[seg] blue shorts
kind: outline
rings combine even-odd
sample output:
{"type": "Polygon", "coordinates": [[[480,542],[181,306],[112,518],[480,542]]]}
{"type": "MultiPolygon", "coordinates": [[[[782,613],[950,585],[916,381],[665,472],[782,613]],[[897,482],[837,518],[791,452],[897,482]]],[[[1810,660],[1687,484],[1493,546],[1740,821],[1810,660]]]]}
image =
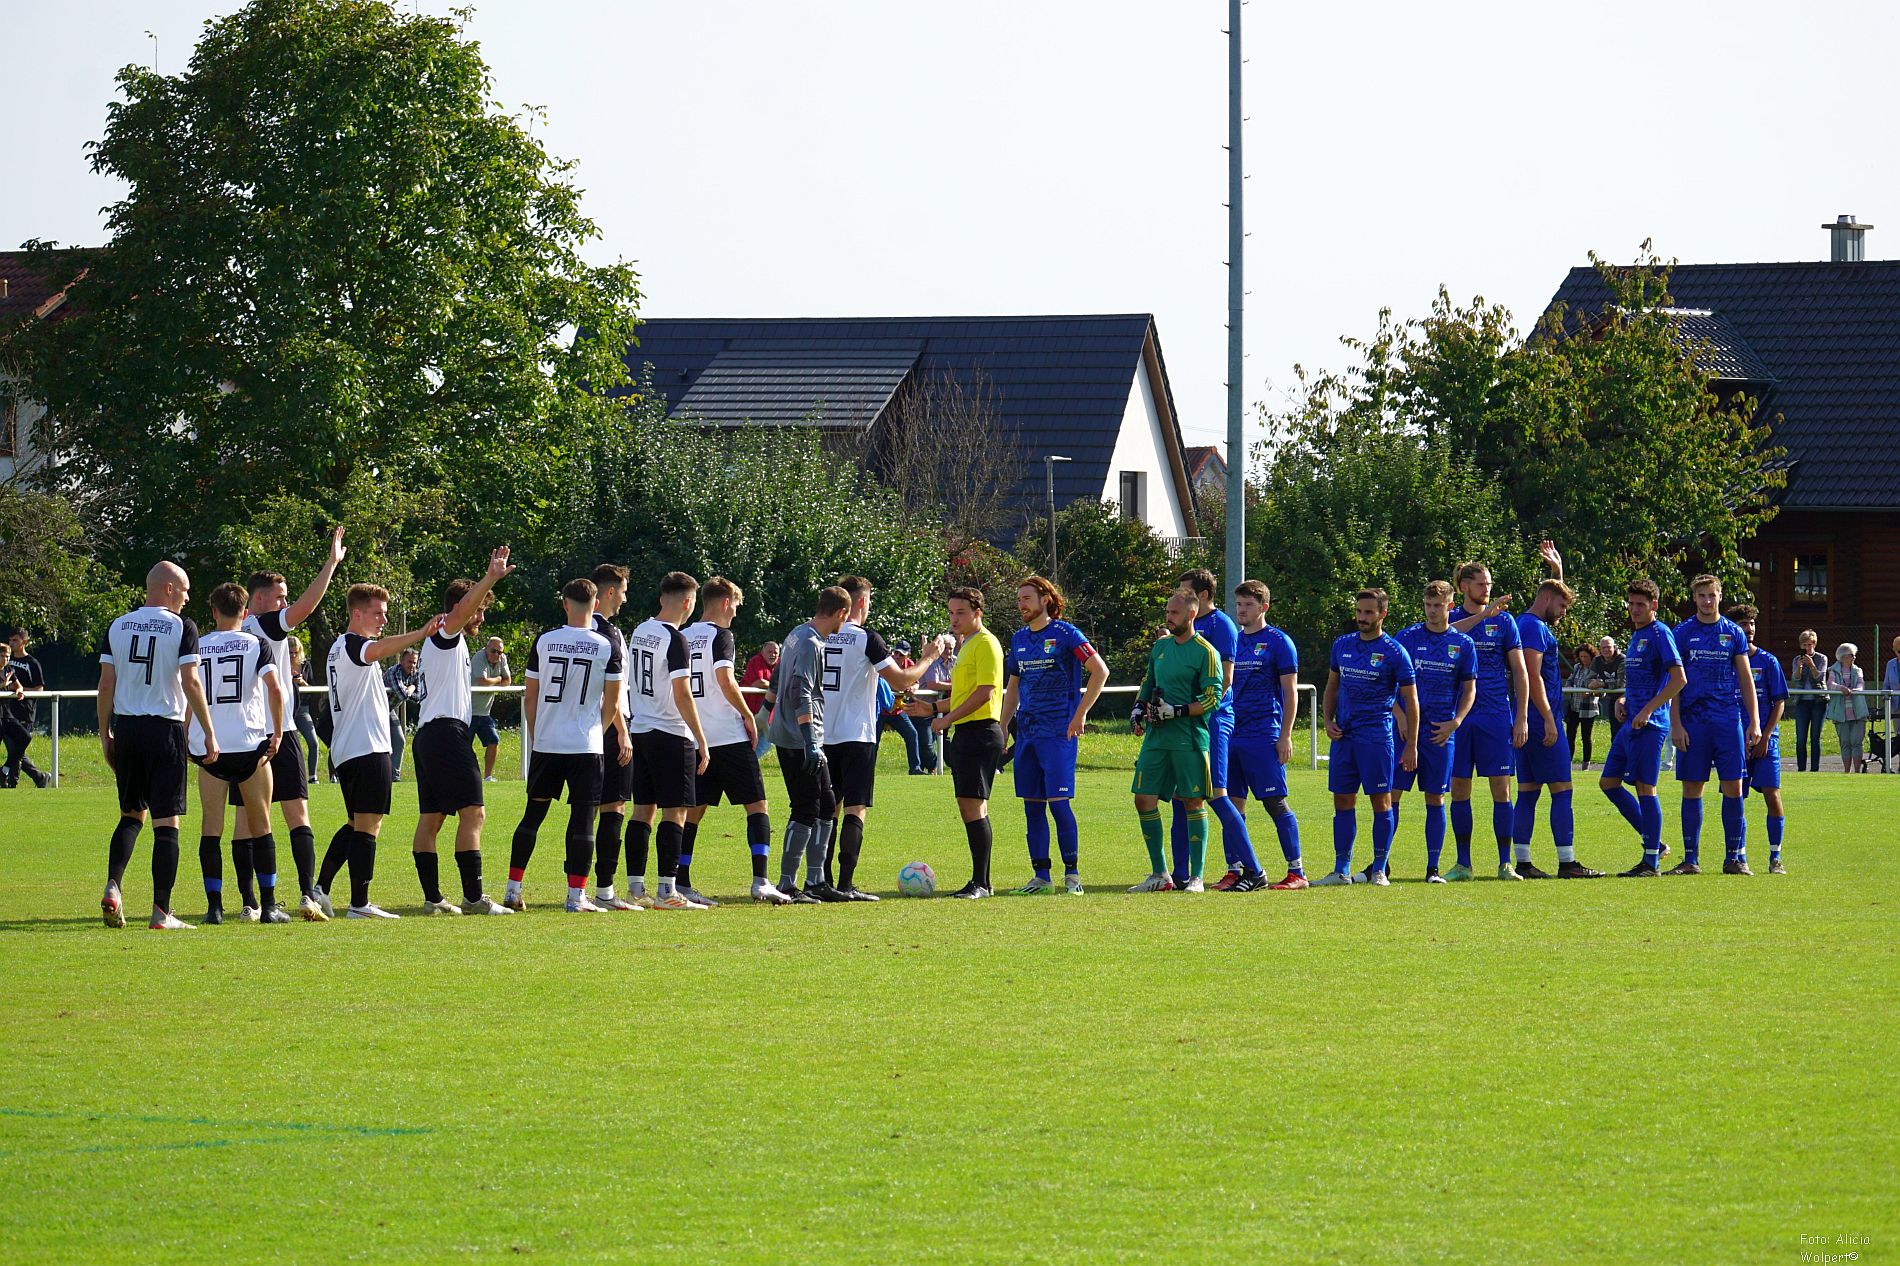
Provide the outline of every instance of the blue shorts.
{"type": "Polygon", "coordinates": [[[1467,780],[1478,777],[1510,776],[1516,772],[1515,750],[1511,743],[1512,722],[1468,716],[1466,722],[1454,733],[1452,771],[1453,778],[1467,780]]]}
{"type": "Polygon", "coordinates": [[[1231,707],[1208,715],[1209,745],[1208,758],[1213,788],[1226,789],[1229,772],[1230,746],[1234,728],[1234,716],[1231,707]]]}
{"type": "Polygon", "coordinates": [[[1362,737],[1348,736],[1331,742],[1328,777],[1329,790],[1334,794],[1351,794],[1363,790],[1370,795],[1391,791],[1396,759],[1394,735],[1374,733],[1362,737]]]}
{"type": "Polygon", "coordinates": [[[484,748],[499,746],[500,738],[496,720],[490,714],[476,714],[471,719],[470,732],[479,739],[484,748]]]}
{"type": "Polygon", "coordinates": [[[1517,750],[1517,773],[1520,781],[1541,785],[1572,781],[1571,757],[1567,739],[1560,723],[1557,730],[1555,742],[1546,748],[1543,742],[1543,725],[1541,716],[1533,710],[1528,721],[1528,739],[1524,747],[1517,750]]]}
{"type": "Polygon", "coordinates": [[[1652,724],[1635,731],[1626,721],[1617,731],[1600,771],[1603,780],[1621,781],[1653,787],[1659,782],[1664,752],[1669,743],[1668,730],[1664,727],[1652,724]]]}
{"type": "Polygon", "coordinates": [[[1275,743],[1255,741],[1230,743],[1228,762],[1228,776],[1233,780],[1226,788],[1232,796],[1239,798],[1253,797],[1262,800],[1285,798],[1288,793],[1284,766],[1280,762],[1275,743]]]}
{"type": "Polygon", "coordinates": [[[1689,747],[1681,753],[1676,763],[1676,777],[1679,782],[1706,782],[1712,767],[1722,781],[1739,780],[1745,776],[1747,761],[1742,723],[1739,717],[1729,721],[1711,722],[1684,719],[1683,725],[1689,737],[1689,747]]]}
{"type": "Polygon", "coordinates": [[[1426,795],[1444,795],[1449,793],[1457,741],[1457,732],[1443,745],[1433,742],[1429,736],[1432,723],[1427,721],[1423,727],[1427,734],[1418,742],[1418,762],[1416,771],[1407,771],[1400,767],[1395,773],[1394,788],[1399,791],[1410,791],[1416,788],[1426,795]]]}
{"type": "Polygon", "coordinates": [[[1073,797],[1079,740],[1059,736],[1017,739],[1013,765],[1015,789],[1019,799],[1069,799],[1073,797]]]}
{"type": "Polygon", "coordinates": [[[1781,768],[1778,736],[1771,735],[1765,754],[1759,757],[1752,757],[1748,760],[1744,783],[1744,795],[1755,789],[1779,789],[1781,785],[1781,768]]]}

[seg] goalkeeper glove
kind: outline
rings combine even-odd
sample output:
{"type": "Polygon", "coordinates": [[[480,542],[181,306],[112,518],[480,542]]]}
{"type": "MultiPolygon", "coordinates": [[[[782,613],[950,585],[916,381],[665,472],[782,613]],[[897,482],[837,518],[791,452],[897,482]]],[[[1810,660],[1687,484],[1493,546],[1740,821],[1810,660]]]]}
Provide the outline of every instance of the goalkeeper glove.
{"type": "Polygon", "coordinates": [[[1150,701],[1151,719],[1158,722],[1163,722],[1171,720],[1185,712],[1185,708],[1178,708],[1164,699],[1158,697],[1150,701]]]}

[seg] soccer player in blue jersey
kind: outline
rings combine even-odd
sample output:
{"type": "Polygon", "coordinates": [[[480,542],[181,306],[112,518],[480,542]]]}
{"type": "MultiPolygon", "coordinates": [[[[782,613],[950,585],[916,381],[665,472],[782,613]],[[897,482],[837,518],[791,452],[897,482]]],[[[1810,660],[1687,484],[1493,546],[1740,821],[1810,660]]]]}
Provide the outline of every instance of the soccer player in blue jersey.
{"type": "Polygon", "coordinates": [[[1657,617],[1661,597],[1656,583],[1644,578],[1633,581],[1626,588],[1626,606],[1632,630],[1625,652],[1625,690],[1614,706],[1618,728],[1602,767],[1599,786],[1640,837],[1643,860],[1620,875],[1624,877],[1657,877],[1662,853],[1662,815],[1657,789],[1671,722],[1671,703],[1687,680],[1673,633],[1657,617]],[[1634,795],[1623,785],[1626,779],[1636,787],[1634,795]]]}
{"type": "Polygon", "coordinates": [[[1491,792],[1493,832],[1498,850],[1500,880],[1519,879],[1512,863],[1514,825],[1510,786],[1516,770],[1516,752],[1527,742],[1529,693],[1518,624],[1502,607],[1507,600],[1491,601],[1492,575],[1483,563],[1470,562],[1459,566],[1454,578],[1464,602],[1453,616],[1452,627],[1472,638],[1477,652],[1476,703],[1465,723],[1457,729],[1453,754],[1451,824],[1457,850],[1457,862],[1444,877],[1452,882],[1472,879],[1471,844],[1474,826],[1471,800],[1473,776],[1486,778],[1491,792]]]}
{"type": "Polygon", "coordinates": [[[1725,854],[1724,874],[1746,874],[1746,827],[1742,798],[1748,751],[1761,739],[1757,696],[1748,653],[1749,639],[1737,625],[1721,615],[1721,580],[1705,573],[1691,582],[1697,613],[1673,630],[1686,675],[1681,706],[1672,726],[1672,739],[1678,749],[1677,776],[1683,794],[1681,814],[1685,858],[1668,874],[1699,875],[1699,843],[1702,820],[1702,793],[1712,768],[1720,779],[1725,854]]]}
{"type": "Polygon", "coordinates": [[[1450,627],[1449,616],[1455,590],[1447,581],[1435,580],[1426,585],[1423,594],[1424,621],[1402,630],[1395,638],[1413,661],[1420,714],[1416,768],[1396,772],[1392,799],[1395,830],[1402,794],[1417,785],[1426,800],[1424,836],[1426,844],[1428,883],[1446,883],[1438,868],[1447,828],[1445,801],[1451,787],[1455,736],[1476,703],[1476,645],[1470,637],[1450,627]]]}
{"type": "Polygon", "coordinates": [[[1066,601],[1052,581],[1032,574],[1017,587],[1018,610],[1024,624],[1013,636],[1004,659],[1005,688],[999,721],[1006,734],[1015,725],[1014,781],[1027,818],[1027,841],[1034,877],[1017,892],[1026,895],[1054,892],[1050,855],[1050,817],[1054,818],[1056,839],[1065,870],[1064,887],[1072,896],[1084,893],[1079,873],[1079,831],[1072,805],[1079,742],[1088,714],[1108,680],[1107,664],[1077,627],[1060,619],[1066,601]]]}
{"type": "MultiPolygon", "coordinates": [[[[1187,593],[1196,606],[1195,631],[1215,648],[1222,662],[1224,685],[1220,706],[1208,716],[1209,757],[1212,785],[1208,806],[1220,823],[1227,871],[1215,886],[1218,891],[1232,888],[1249,865],[1258,868],[1243,813],[1229,800],[1227,789],[1230,745],[1234,722],[1231,690],[1240,630],[1234,619],[1216,605],[1217,586],[1212,572],[1198,567],[1181,575],[1176,586],[1187,593]]],[[[1173,808],[1171,837],[1176,884],[1183,891],[1199,891],[1200,874],[1183,875],[1188,868],[1188,812],[1178,801],[1173,808]]]]}
{"type": "Polygon", "coordinates": [[[1246,799],[1250,794],[1262,800],[1275,827],[1287,866],[1286,878],[1269,885],[1249,842],[1242,872],[1230,890],[1246,892],[1266,885],[1277,891],[1308,887],[1303,868],[1297,819],[1287,802],[1286,766],[1291,758],[1291,733],[1297,713],[1297,649],[1284,632],[1265,623],[1271,591],[1259,580],[1246,580],[1235,588],[1240,634],[1231,678],[1234,722],[1228,757],[1228,777],[1233,805],[1244,821],[1246,799]]]}
{"type": "MultiPolygon", "coordinates": [[[[1785,674],[1777,658],[1754,644],[1758,614],[1754,606],[1742,604],[1730,608],[1726,614],[1750,640],[1749,660],[1759,707],[1765,704],[1769,708],[1761,723],[1761,736],[1750,749],[1744,786],[1744,799],[1751,791],[1760,792],[1766,806],[1766,829],[1770,852],[1769,874],[1787,874],[1781,858],[1785,822],[1781,786],[1781,772],[1778,730],[1789,696],[1785,674]]],[[[1745,860],[1739,873],[1748,873],[1745,860]]]]}
{"type": "Polygon", "coordinates": [[[1363,787],[1373,808],[1373,868],[1367,882],[1387,887],[1386,867],[1393,835],[1392,785],[1396,767],[1416,769],[1418,702],[1413,665],[1404,648],[1382,630],[1388,603],[1384,590],[1370,587],[1355,595],[1355,632],[1340,636],[1333,644],[1321,712],[1331,742],[1328,781],[1334,797],[1335,869],[1314,882],[1317,886],[1351,883],[1351,858],[1357,830],[1356,798],[1363,787]],[[1403,740],[1403,754],[1398,756],[1395,734],[1403,740]],[[1395,712],[1395,702],[1403,700],[1403,712],[1395,712]]]}
{"type": "Polygon", "coordinates": [[[1558,878],[1599,878],[1603,873],[1576,861],[1571,757],[1562,722],[1564,702],[1559,644],[1550,626],[1564,618],[1575,596],[1560,578],[1543,580],[1529,610],[1518,617],[1521,648],[1530,690],[1529,737],[1519,754],[1518,796],[1514,810],[1514,869],[1522,880],[1552,877],[1531,862],[1530,845],[1535,829],[1537,802],[1546,786],[1551,792],[1550,825],[1558,860],[1558,878]]]}

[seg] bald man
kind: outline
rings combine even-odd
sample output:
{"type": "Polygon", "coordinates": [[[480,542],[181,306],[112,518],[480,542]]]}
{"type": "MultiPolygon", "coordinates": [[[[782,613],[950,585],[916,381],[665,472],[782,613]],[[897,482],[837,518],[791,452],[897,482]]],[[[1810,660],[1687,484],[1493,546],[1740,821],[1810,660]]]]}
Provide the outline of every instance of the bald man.
{"type": "Polygon", "coordinates": [[[149,927],[155,931],[191,928],[171,912],[171,893],[179,863],[179,824],[187,799],[186,709],[206,736],[204,761],[214,763],[219,755],[199,672],[198,632],[194,623],[180,615],[190,593],[187,572],[171,562],[160,562],[147,574],[145,605],[111,622],[101,646],[97,710],[98,727],[105,759],[115,774],[121,814],[110,841],[107,884],[100,904],[107,927],[125,927],[121,883],[148,813],[153,819],[153,906],[149,927]]]}

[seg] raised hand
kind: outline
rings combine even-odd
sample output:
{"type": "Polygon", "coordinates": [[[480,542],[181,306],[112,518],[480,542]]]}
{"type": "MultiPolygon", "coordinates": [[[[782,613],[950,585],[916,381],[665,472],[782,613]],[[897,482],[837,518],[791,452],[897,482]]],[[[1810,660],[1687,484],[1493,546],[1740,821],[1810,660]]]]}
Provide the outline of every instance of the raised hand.
{"type": "Polygon", "coordinates": [[[487,569],[487,575],[496,581],[506,577],[516,568],[510,561],[510,547],[505,545],[493,550],[487,569]]]}
{"type": "Polygon", "coordinates": [[[346,555],[346,549],[343,543],[344,529],[340,524],[334,529],[330,544],[329,559],[334,564],[340,563],[346,555]]]}

